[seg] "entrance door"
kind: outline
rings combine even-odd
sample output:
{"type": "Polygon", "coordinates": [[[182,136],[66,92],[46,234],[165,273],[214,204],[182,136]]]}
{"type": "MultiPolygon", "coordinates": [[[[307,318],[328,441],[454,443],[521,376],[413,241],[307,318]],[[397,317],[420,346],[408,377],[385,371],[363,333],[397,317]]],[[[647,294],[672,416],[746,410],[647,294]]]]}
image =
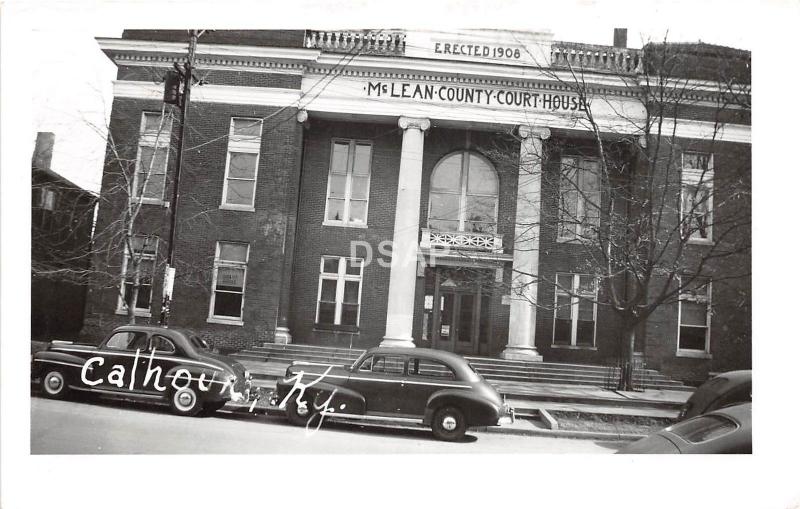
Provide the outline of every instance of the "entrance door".
{"type": "Polygon", "coordinates": [[[440,296],[440,321],[438,341],[434,330],[434,348],[442,349],[461,354],[473,354],[477,352],[478,334],[475,325],[476,318],[475,307],[477,301],[475,293],[447,290],[442,289],[440,296]]]}
{"type": "Polygon", "coordinates": [[[426,305],[423,323],[425,338],[430,339],[433,348],[445,350],[464,355],[478,355],[482,346],[487,346],[491,328],[489,310],[491,293],[484,290],[480,276],[480,270],[462,271],[455,268],[429,268],[426,280],[426,305]]]}

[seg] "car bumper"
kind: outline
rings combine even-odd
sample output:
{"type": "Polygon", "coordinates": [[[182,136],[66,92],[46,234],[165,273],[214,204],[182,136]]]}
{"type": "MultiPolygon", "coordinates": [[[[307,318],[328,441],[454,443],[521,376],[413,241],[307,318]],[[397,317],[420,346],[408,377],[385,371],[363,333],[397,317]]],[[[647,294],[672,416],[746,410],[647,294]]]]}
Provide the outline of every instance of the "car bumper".
{"type": "Polygon", "coordinates": [[[509,406],[508,404],[504,404],[502,409],[502,413],[497,423],[498,426],[510,425],[515,422],[515,412],[514,408],[509,406]]]}
{"type": "Polygon", "coordinates": [[[230,388],[230,400],[235,403],[245,403],[251,401],[256,394],[252,386],[252,379],[251,375],[247,374],[243,385],[235,384],[230,388]]]}

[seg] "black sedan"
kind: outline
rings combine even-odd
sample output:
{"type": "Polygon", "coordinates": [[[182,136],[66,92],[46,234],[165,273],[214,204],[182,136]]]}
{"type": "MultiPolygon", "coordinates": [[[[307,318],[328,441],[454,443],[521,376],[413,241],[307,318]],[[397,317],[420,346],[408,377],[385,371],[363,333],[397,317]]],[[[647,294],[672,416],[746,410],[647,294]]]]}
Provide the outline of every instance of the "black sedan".
{"type": "Polygon", "coordinates": [[[618,451],[623,454],[667,454],[672,453],[727,454],[752,454],[752,403],[744,403],[721,409],[685,420],[639,440],[618,451]]]}
{"type": "Polygon", "coordinates": [[[45,350],[35,353],[32,360],[32,378],[39,379],[42,395],[52,398],[65,398],[72,390],[128,398],[167,401],[175,414],[193,416],[201,412],[212,413],[230,400],[241,402],[249,400],[252,379],[242,365],[231,358],[211,352],[207,343],[188,331],[163,327],[130,325],[116,328],[99,346],[54,340],[45,350]]]}
{"type": "Polygon", "coordinates": [[[375,421],[421,424],[430,427],[437,438],[450,441],[460,439],[470,426],[492,426],[513,423],[513,410],[504,401],[498,392],[473,370],[462,357],[448,352],[418,348],[374,348],[367,351],[350,366],[338,366],[297,362],[288,367],[284,378],[278,381],[275,393],[270,395],[270,405],[285,411],[287,418],[294,424],[306,426],[316,420],[318,425],[323,418],[337,418],[364,422],[375,421]]]}
{"type": "Polygon", "coordinates": [[[679,420],[683,420],[734,404],[752,401],[752,370],[740,370],[720,374],[706,382],[697,389],[682,407],[679,416],[679,420]]]}

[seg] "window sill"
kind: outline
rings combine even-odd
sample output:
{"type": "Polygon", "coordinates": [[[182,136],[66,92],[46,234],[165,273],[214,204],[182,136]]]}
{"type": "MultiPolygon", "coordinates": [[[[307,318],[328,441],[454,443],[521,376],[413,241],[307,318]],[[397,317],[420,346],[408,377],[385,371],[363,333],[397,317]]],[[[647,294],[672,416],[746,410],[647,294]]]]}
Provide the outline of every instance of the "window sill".
{"type": "Polygon", "coordinates": [[[701,351],[681,350],[676,351],[676,357],[692,358],[707,359],[712,359],[712,355],[710,353],[701,351]]]}
{"type": "Polygon", "coordinates": [[[323,221],[323,226],[328,226],[348,228],[355,228],[364,229],[368,228],[368,224],[358,223],[348,223],[333,221],[323,221]]]}
{"type": "Polygon", "coordinates": [[[355,334],[359,334],[359,328],[354,326],[329,325],[323,324],[315,324],[313,328],[313,332],[329,332],[340,333],[355,334]]]}
{"type": "Polygon", "coordinates": [[[579,350],[596,351],[599,349],[595,346],[591,346],[569,345],[551,344],[550,347],[556,349],[579,350]]]}
{"type": "Polygon", "coordinates": [[[255,212],[255,208],[252,206],[223,204],[219,206],[220,211],[221,210],[241,211],[246,212],[255,212]]]}
{"type": "Polygon", "coordinates": [[[207,317],[207,323],[212,323],[217,324],[237,326],[243,326],[244,322],[241,320],[216,317],[207,317]]]}
{"type": "Polygon", "coordinates": [[[140,200],[143,205],[155,205],[162,206],[168,208],[170,204],[162,199],[148,198],[142,198],[136,197],[134,198],[137,202],[140,200]]]}
{"type": "MultiPolygon", "coordinates": [[[[144,310],[138,309],[133,312],[136,317],[151,318],[153,314],[148,310],[144,310]]],[[[128,316],[128,310],[118,308],[115,312],[118,315],[128,316]]]]}
{"type": "Polygon", "coordinates": [[[712,245],[713,243],[713,239],[712,239],[691,238],[687,239],[687,244],[692,245],[712,245]]]}

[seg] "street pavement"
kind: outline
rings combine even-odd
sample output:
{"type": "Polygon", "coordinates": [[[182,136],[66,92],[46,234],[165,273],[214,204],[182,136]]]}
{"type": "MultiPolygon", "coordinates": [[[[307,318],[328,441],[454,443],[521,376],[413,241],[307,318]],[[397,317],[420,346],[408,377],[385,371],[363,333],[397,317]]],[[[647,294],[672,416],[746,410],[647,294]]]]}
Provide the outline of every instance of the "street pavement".
{"type": "Polygon", "coordinates": [[[31,396],[31,454],[243,454],[268,454],[429,453],[614,453],[624,442],[552,437],[534,437],[477,431],[470,431],[461,443],[448,443],[435,440],[428,429],[391,428],[327,422],[316,432],[288,424],[282,417],[238,412],[222,411],[210,417],[187,418],[172,415],[166,406],[134,402],[97,399],[90,402],[74,401],[55,401],[31,396]]]}

